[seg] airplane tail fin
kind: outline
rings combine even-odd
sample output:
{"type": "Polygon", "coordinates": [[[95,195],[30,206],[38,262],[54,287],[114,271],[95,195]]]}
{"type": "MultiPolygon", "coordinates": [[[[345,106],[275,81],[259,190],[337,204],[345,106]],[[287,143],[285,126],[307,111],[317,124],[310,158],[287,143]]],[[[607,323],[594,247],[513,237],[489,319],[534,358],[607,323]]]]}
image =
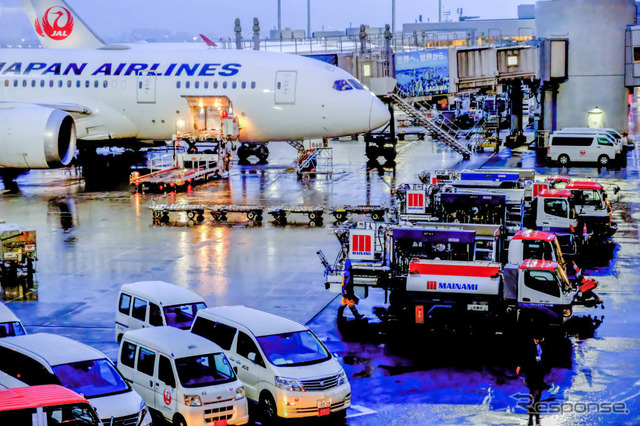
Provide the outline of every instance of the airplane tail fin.
{"type": "Polygon", "coordinates": [[[214,42],[210,39],[204,35],[203,34],[199,34],[201,38],[207,45],[207,46],[211,47],[215,47],[217,46],[215,42],[214,42]]]}
{"type": "Polygon", "coordinates": [[[87,49],[104,47],[105,43],[91,30],[64,0],[21,0],[24,9],[38,36],[43,48],[70,49],[87,48],[87,49]]]}

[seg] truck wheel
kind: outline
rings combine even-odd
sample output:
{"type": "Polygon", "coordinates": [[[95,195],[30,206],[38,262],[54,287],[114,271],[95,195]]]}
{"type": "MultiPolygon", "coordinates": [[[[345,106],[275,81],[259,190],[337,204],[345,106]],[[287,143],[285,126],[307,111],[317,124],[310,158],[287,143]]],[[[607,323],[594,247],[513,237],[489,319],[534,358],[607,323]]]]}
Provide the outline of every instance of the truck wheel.
{"type": "Polygon", "coordinates": [[[187,215],[188,219],[193,220],[195,218],[196,214],[196,212],[194,211],[187,211],[187,215]]]}
{"type": "Polygon", "coordinates": [[[334,215],[335,219],[340,222],[345,220],[346,218],[346,213],[342,212],[335,212],[334,215]]]}
{"type": "Polygon", "coordinates": [[[565,166],[569,164],[570,160],[568,156],[569,155],[563,154],[558,157],[558,163],[561,165],[565,166]]]}
{"type": "Polygon", "coordinates": [[[247,219],[252,220],[256,217],[256,213],[254,211],[250,211],[248,212],[247,213],[247,219]]]}
{"type": "Polygon", "coordinates": [[[598,164],[601,166],[606,166],[608,165],[610,160],[608,156],[603,154],[598,159],[598,164]]]}
{"type": "Polygon", "coordinates": [[[317,213],[315,212],[312,212],[308,213],[308,218],[313,221],[314,220],[318,217],[317,213]]]}
{"type": "Polygon", "coordinates": [[[176,413],[173,418],[173,420],[172,422],[174,426],[187,426],[186,420],[185,420],[183,416],[177,413],[176,413]]]}
{"type": "Polygon", "coordinates": [[[382,214],[379,212],[375,212],[371,213],[371,219],[374,221],[381,221],[382,219],[382,214]]]}
{"type": "Polygon", "coordinates": [[[275,402],[273,398],[269,392],[265,391],[261,394],[259,402],[260,412],[263,418],[266,423],[271,424],[277,420],[277,410],[275,402]]]}

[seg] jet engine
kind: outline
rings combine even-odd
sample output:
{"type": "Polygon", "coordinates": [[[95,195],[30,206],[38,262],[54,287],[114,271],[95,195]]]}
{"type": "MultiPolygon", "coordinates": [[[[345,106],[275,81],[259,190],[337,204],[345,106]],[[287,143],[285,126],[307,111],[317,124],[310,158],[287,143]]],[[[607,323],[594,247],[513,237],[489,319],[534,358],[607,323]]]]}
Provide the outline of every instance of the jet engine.
{"type": "Polygon", "coordinates": [[[0,167],[29,169],[56,168],[68,165],[74,156],[76,147],[76,132],[74,120],[67,112],[53,108],[34,105],[32,106],[23,106],[7,109],[0,109],[0,167]]]}

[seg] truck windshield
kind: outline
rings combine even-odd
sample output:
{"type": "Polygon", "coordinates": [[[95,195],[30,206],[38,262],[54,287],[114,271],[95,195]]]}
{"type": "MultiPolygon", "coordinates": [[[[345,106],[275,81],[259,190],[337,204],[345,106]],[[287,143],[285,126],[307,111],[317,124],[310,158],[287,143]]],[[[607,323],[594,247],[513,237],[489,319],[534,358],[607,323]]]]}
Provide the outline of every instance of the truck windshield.
{"type": "Polygon", "coordinates": [[[125,392],[130,389],[123,379],[111,363],[106,359],[98,359],[96,360],[82,361],[54,366],[53,370],[61,385],[83,395],[87,398],[96,397],[125,392]]]}
{"type": "Polygon", "coordinates": [[[235,375],[226,357],[223,353],[215,353],[217,354],[200,355],[176,359],[175,363],[177,371],[181,384],[187,388],[203,387],[230,382],[235,380],[235,375]]]}
{"type": "Polygon", "coordinates": [[[307,330],[298,332],[285,333],[260,337],[256,338],[266,356],[273,365],[278,366],[297,366],[314,364],[323,362],[329,360],[331,357],[330,353],[311,331],[307,330]]]}
{"type": "Polygon", "coordinates": [[[206,308],[206,303],[192,303],[190,304],[186,304],[164,307],[164,312],[167,324],[167,325],[186,330],[190,328],[198,310],[206,308]]]}
{"type": "Polygon", "coordinates": [[[26,333],[20,322],[9,322],[5,323],[0,323],[0,337],[9,337],[16,336],[25,335],[26,333]]]}

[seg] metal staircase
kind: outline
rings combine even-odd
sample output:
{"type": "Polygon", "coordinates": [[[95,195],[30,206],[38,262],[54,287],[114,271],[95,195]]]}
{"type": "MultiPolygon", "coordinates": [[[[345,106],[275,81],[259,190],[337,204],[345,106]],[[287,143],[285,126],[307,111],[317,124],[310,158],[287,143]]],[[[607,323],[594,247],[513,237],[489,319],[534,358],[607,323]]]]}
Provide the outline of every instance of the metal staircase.
{"type": "Polygon", "coordinates": [[[297,150],[300,156],[306,152],[304,145],[301,141],[297,140],[288,140],[286,142],[297,150]]]}
{"type": "Polygon", "coordinates": [[[469,159],[471,155],[471,151],[467,148],[467,144],[462,139],[465,137],[460,134],[460,129],[452,123],[448,123],[444,121],[439,122],[435,119],[428,116],[428,114],[415,108],[412,104],[401,97],[397,94],[393,92],[390,96],[400,109],[412,118],[415,122],[419,123],[426,128],[435,132],[439,139],[441,141],[457,152],[462,155],[465,160],[469,159]]]}

